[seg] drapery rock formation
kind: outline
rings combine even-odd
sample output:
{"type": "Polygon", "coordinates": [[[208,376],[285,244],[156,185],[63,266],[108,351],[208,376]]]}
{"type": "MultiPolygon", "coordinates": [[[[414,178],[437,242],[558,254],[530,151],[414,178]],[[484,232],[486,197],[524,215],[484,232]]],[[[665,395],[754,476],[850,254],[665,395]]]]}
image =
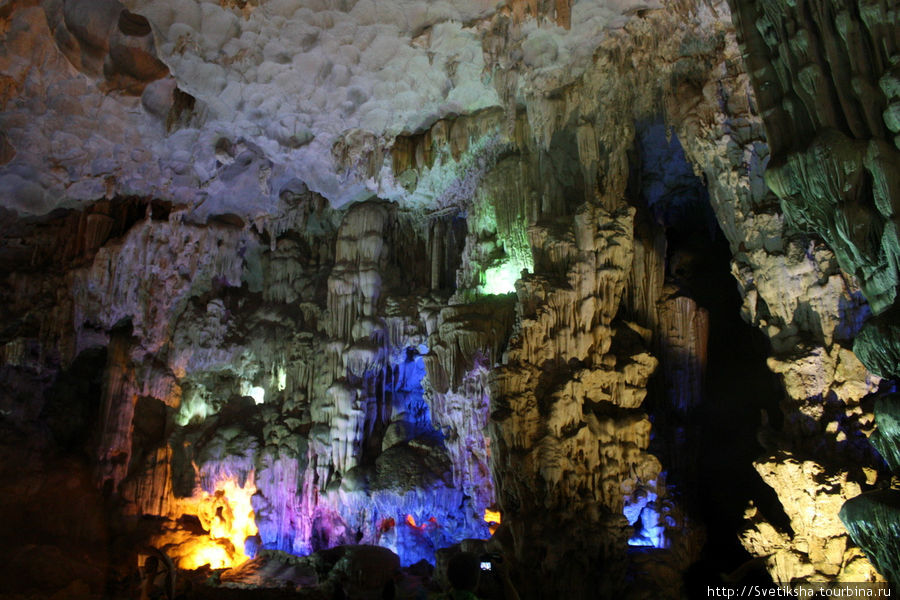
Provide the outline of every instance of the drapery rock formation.
{"type": "MultiPolygon", "coordinates": [[[[815,230],[831,246],[843,270],[856,277],[874,313],[879,316],[895,303],[897,282],[897,247],[893,207],[899,183],[895,177],[900,155],[892,140],[895,128],[888,105],[893,100],[897,53],[896,6],[888,2],[842,6],[820,1],[793,7],[770,1],[757,6],[736,2],[734,11],[746,49],[748,68],[760,102],[760,112],[766,124],[772,160],[767,171],[766,180],[781,200],[785,211],[797,225],[815,230]]],[[[861,334],[858,351],[872,370],[882,376],[896,375],[896,361],[879,360],[878,354],[897,344],[882,325],[879,332],[887,335],[886,344],[869,333],[861,334]]],[[[871,330],[882,320],[891,321],[890,317],[879,317],[865,327],[871,330]]]]}
{"type": "MultiPolygon", "coordinates": [[[[889,106],[893,99],[890,82],[897,57],[896,7],[891,3],[838,4],[819,2],[788,5],[772,2],[757,4],[734,2],[732,6],[739,35],[744,45],[748,72],[757,95],[772,158],[766,173],[766,182],[780,198],[782,208],[795,226],[814,231],[826,241],[843,271],[853,276],[873,313],[852,345],[856,354],[877,377],[897,376],[896,345],[892,316],[898,278],[893,204],[897,190],[896,171],[900,157],[894,144],[889,106]]],[[[826,450],[847,465],[860,460],[870,468],[848,470],[857,482],[871,484],[875,477],[872,467],[881,461],[865,456],[866,446],[853,442],[860,425],[867,434],[872,428],[871,404],[866,410],[860,402],[868,389],[844,382],[859,381],[856,359],[847,352],[828,352],[835,367],[833,383],[827,366],[821,384],[785,377],[788,392],[804,387],[809,391],[832,392],[849,414],[861,415],[848,421],[840,417],[827,428],[835,438],[838,451],[826,450]]],[[[799,409],[807,419],[820,420],[820,401],[799,409]]],[[[866,314],[861,312],[853,321],[855,331],[866,314]]],[[[861,577],[848,567],[847,580],[861,577]]],[[[821,328],[827,343],[830,327],[821,328]]],[[[812,481],[804,487],[811,491],[817,486],[812,481]]],[[[826,528],[838,532],[833,523],[826,528]]],[[[846,483],[833,489],[847,489],[846,483]]],[[[817,393],[811,397],[827,399],[817,393]]]]}
{"type": "MultiPolygon", "coordinates": [[[[693,593],[685,574],[699,566],[710,577],[757,556],[774,582],[880,581],[897,573],[884,540],[894,514],[887,501],[845,516],[858,548],[840,522],[839,510],[881,495],[891,476],[866,438],[891,462],[893,431],[871,407],[897,374],[896,261],[896,7],[879,2],[838,9],[829,2],[790,7],[767,3],[443,2],[94,2],[21,0],[0,8],[2,300],[0,339],[4,474],[21,465],[33,486],[0,479],[9,515],[52,514],[51,489],[63,480],[90,518],[53,520],[32,528],[10,523],[2,538],[31,544],[20,562],[51,568],[30,556],[66,554],[44,540],[52,533],[75,547],[93,547],[82,583],[96,596],[122,584],[154,545],[184,570],[229,568],[221,581],[268,588],[271,570],[291,570],[290,584],[326,594],[338,585],[373,591],[386,581],[365,578],[352,562],[408,567],[466,539],[490,537],[486,513],[503,520],[490,545],[503,553],[522,598],[677,597],[693,593]],[[724,486],[734,490],[713,510],[705,496],[724,486]]],[[[54,592],[76,581],[61,565],[41,585],[54,592]]]]}
{"type": "MultiPolygon", "coordinates": [[[[891,581],[896,581],[900,567],[897,560],[897,520],[900,515],[900,493],[893,479],[891,488],[872,491],[860,495],[846,502],[840,511],[840,517],[853,538],[865,551],[877,568],[891,581]]],[[[878,398],[874,411],[878,428],[869,439],[871,443],[886,461],[895,476],[900,469],[900,443],[898,443],[898,399],[896,394],[890,394],[878,398]]]]}

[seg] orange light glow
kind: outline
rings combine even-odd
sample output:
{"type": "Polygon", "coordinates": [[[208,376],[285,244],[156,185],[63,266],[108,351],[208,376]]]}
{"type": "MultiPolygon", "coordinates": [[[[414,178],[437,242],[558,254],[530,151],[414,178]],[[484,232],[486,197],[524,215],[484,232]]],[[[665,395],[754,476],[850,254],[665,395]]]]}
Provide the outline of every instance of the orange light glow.
{"type": "Polygon", "coordinates": [[[230,568],[241,564],[251,558],[245,553],[244,545],[247,538],[258,533],[250,498],[257,492],[252,472],[242,488],[233,477],[217,482],[213,494],[198,489],[192,497],[180,500],[177,513],[196,515],[207,534],[198,536],[186,534],[183,530],[172,531],[156,539],[157,545],[166,546],[170,555],[177,560],[178,566],[183,569],[195,569],[208,565],[214,569],[230,568]]]}
{"type": "Polygon", "coordinates": [[[431,529],[435,529],[439,527],[439,524],[436,518],[432,516],[422,523],[418,525],[415,519],[411,514],[407,514],[405,518],[406,524],[413,528],[423,532],[430,528],[431,529]]]}
{"type": "Polygon", "coordinates": [[[396,524],[395,519],[391,517],[389,517],[382,520],[379,525],[379,529],[381,533],[387,532],[394,528],[396,524]]]}
{"type": "Polygon", "coordinates": [[[493,535],[501,522],[501,514],[499,510],[493,510],[489,508],[485,508],[483,520],[489,524],[489,529],[491,534],[493,535]]]}
{"type": "Polygon", "coordinates": [[[214,569],[228,568],[237,564],[232,559],[233,552],[231,548],[219,543],[219,541],[208,538],[194,538],[185,549],[189,550],[188,554],[180,558],[178,562],[178,566],[183,569],[197,569],[207,565],[214,569]]]}

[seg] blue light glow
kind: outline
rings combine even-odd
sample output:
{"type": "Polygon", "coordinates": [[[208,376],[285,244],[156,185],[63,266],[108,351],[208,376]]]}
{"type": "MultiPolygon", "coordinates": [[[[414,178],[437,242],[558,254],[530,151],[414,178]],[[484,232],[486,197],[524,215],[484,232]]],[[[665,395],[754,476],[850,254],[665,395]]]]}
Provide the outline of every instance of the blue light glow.
{"type": "MultiPolygon", "coordinates": [[[[489,538],[489,527],[461,485],[453,483],[444,433],[436,426],[423,383],[426,377],[425,355],[430,351],[426,343],[394,349],[385,368],[365,371],[358,386],[369,394],[370,410],[363,425],[366,432],[380,432],[380,452],[374,459],[375,465],[358,465],[342,473],[327,486],[321,486],[318,471],[307,466],[304,460],[330,464],[329,454],[315,455],[315,433],[299,458],[283,452],[267,454],[257,474],[261,492],[252,499],[259,536],[258,546],[304,555],[333,546],[359,543],[380,545],[397,553],[404,567],[424,560],[435,564],[435,551],[469,538],[489,538]],[[391,479],[392,467],[398,463],[408,468],[409,481],[391,479]],[[298,490],[309,492],[317,487],[315,496],[298,494],[298,490]]],[[[327,426],[317,425],[322,435],[328,436],[331,430],[327,426]]]]}
{"type": "Polygon", "coordinates": [[[635,526],[635,533],[628,541],[628,546],[642,547],[665,548],[667,544],[665,536],[665,523],[658,506],[658,497],[653,491],[642,491],[628,498],[623,509],[623,513],[630,525],[635,526]]]}

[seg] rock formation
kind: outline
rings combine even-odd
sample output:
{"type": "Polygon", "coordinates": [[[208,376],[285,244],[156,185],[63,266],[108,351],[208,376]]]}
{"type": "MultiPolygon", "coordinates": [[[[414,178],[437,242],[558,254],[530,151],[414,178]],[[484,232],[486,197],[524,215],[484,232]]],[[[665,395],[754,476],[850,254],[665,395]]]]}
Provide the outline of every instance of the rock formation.
{"type": "MultiPolygon", "coordinates": [[[[899,565],[897,561],[897,519],[900,514],[900,494],[893,479],[891,488],[872,491],[857,496],[846,502],[840,511],[840,517],[854,541],[860,545],[878,569],[892,582],[897,580],[899,565]]],[[[895,476],[900,466],[897,437],[898,431],[898,402],[896,394],[890,394],[878,398],[874,411],[878,428],[870,437],[870,441],[886,461],[895,476]]]]}
{"type": "MultiPolygon", "coordinates": [[[[849,481],[831,488],[831,505],[858,494],[857,485],[874,483],[877,458],[868,457],[859,434],[872,432],[871,406],[861,402],[877,381],[862,370],[855,357],[845,350],[855,335],[854,351],[875,376],[896,376],[890,308],[895,301],[897,272],[892,228],[895,169],[900,157],[891,143],[889,116],[891,65],[896,62],[895,8],[890,3],[840,6],[826,2],[789,6],[771,2],[755,6],[735,1],[732,8],[767,135],[771,158],[765,177],[793,226],[817,233],[829,246],[837,263],[865,297],[874,316],[859,330],[868,310],[845,311],[835,330],[820,317],[815,325],[826,345],[805,355],[793,368],[778,361],[771,366],[783,374],[788,394],[799,402],[789,438],[797,440],[817,431],[826,420],[824,439],[818,436],[793,458],[756,465],[767,480],[778,477],[778,462],[787,473],[800,468],[807,496],[825,502],[826,495],[818,483],[833,463],[847,465],[834,472],[840,482],[848,474],[849,481]],[[865,464],[862,470],[848,466],[865,464]]],[[[840,576],[852,581],[864,579],[856,559],[843,561],[840,576]]],[[[791,517],[794,536],[813,525],[811,520],[791,517]]],[[[822,552],[810,544],[809,559],[802,568],[819,570],[814,553],[822,552]]],[[[816,527],[842,535],[836,520],[816,527]]],[[[782,502],[789,515],[795,502],[782,502]]],[[[818,548],[834,548],[830,541],[818,548]]],[[[787,480],[778,486],[787,491],[787,480]]]]}
{"type": "Polygon", "coordinates": [[[97,596],[120,585],[154,545],[185,571],[221,568],[221,584],[256,590],[288,585],[322,595],[342,586],[364,595],[388,582],[366,568],[421,570],[439,551],[471,538],[494,538],[464,546],[501,550],[523,598],[678,597],[692,594],[691,570],[710,578],[755,556],[777,584],[896,579],[891,537],[897,516],[882,455],[896,469],[896,424],[884,398],[897,374],[897,168],[897,8],[884,1],[857,5],[718,2],[373,2],[366,0],[211,2],[15,0],[0,8],[0,179],[1,275],[0,392],[3,510],[21,518],[2,535],[24,547],[19,563],[50,570],[44,593],[80,583],[97,596]],[[50,534],[93,549],[81,578],[29,556],[66,554],[47,540],[50,534]],[[63,485],[78,499],[31,530],[20,524],[67,502],[48,491],[63,485]]]}

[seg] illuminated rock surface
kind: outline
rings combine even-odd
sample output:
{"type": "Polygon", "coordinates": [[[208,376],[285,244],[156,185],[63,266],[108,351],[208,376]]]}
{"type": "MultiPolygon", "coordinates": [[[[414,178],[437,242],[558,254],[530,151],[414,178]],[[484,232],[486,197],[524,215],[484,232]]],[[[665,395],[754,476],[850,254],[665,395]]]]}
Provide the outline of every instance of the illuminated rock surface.
{"type": "Polygon", "coordinates": [[[878,428],[868,439],[894,472],[900,471],[900,445],[898,441],[900,437],[900,398],[895,394],[880,397],[876,402],[874,409],[876,421],[878,428]]]}
{"type": "Polygon", "coordinates": [[[847,502],[841,512],[841,517],[854,540],[860,544],[874,565],[891,581],[895,581],[900,571],[900,563],[897,558],[899,549],[897,541],[900,528],[900,490],[888,489],[863,494],[847,502]]]}
{"type": "MultiPolygon", "coordinates": [[[[732,4],[739,36],[746,47],[747,69],[756,93],[772,157],[765,177],[794,226],[817,232],[834,252],[834,261],[853,277],[876,315],[859,330],[865,312],[839,310],[827,312],[844,316],[833,336],[825,318],[811,324],[824,339],[824,350],[803,351],[796,370],[788,363],[770,363],[784,378],[789,395],[798,401],[798,433],[780,436],[778,445],[805,461],[813,457],[816,471],[829,472],[834,464],[868,465],[861,470],[850,468],[851,478],[860,484],[875,482],[878,459],[867,458],[857,430],[869,435],[872,427],[871,403],[861,402],[871,387],[853,357],[843,349],[835,353],[834,341],[845,347],[858,332],[853,349],[874,375],[896,377],[896,334],[892,316],[897,286],[895,203],[897,195],[896,173],[900,158],[894,140],[895,123],[891,120],[897,52],[896,4],[889,2],[838,4],[826,2],[792,5],[776,2],[754,3],[737,1],[732,4]],[[827,420],[825,439],[834,436],[835,445],[817,440],[818,450],[807,443],[800,454],[786,442],[817,430],[812,422],[827,420]],[[829,397],[838,401],[844,415],[828,416],[829,397]]],[[[867,579],[850,561],[845,561],[845,580],[867,579]]],[[[809,547],[809,564],[801,568],[819,570],[809,547]]],[[[840,485],[841,494],[856,495],[849,483],[840,485]]],[[[792,494],[786,481],[778,496],[792,494]]],[[[833,495],[837,488],[814,495],[833,495]]],[[[806,563],[805,552],[799,552],[800,563],[806,563]]],[[[858,506],[863,500],[852,500],[848,505],[858,506]]],[[[789,515],[791,502],[782,502],[789,515]]],[[[831,537],[825,548],[840,538],[831,537]]],[[[788,461],[779,468],[790,470],[788,461]]],[[[813,313],[827,314],[815,307],[813,313]]]]}
{"type": "MultiPolygon", "coordinates": [[[[747,60],[767,130],[772,159],[765,179],[782,200],[783,210],[798,226],[814,230],[831,246],[842,269],[856,277],[875,314],[884,312],[895,303],[898,280],[897,259],[898,245],[895,206],[900,182],[897,178],[900,155],[896,141],[897,124],[894,118],[897,95],[897,6],[893,2],[853,3],[845,6],[813,1],[814,9],[806,12],[799,7],[776,2],[754,3],[735,2],[736,22],[747,48],[747,60]]],[[[877,328],[878,333],[864,331],[859,341],[867,348],[859,354],[881,376],[897,376],[897,366],[878,358],[876,334],[896,359],[896,330],[881,323],[882,316],[866,325],[866,329],[877,328]]]]}
{"type": "MultiPolygon", "coordinates": [[[[502,523],[488,547],[503,553],[522,598],[678,597],[757,556],[775,582],[874,581],[897,572],[876,550],[873,568],[837,516],[842,505],[856,507],[890,479],[867,437],[895,468],[892,421],[875,424],[873,398],[891,390],[899,356],[892,309],[897,288],[896,6],[876,2],[841,10],[821,1],[811,17],[775,2],[751,3],[725,2],[405,2],[261,0],[257,2],[15,1],[0,6],[0,277],[0,390],[2,469],[4,579],[27,572],[11,589],[57,591],[74,584],[94,595],[123,585],[154,544],[184,569],[225,568],[218,581],[244,593],[286,585],[314,596],[377,592],[400,565],[408,595],[425,586],[438,550],[490,535],[485,511],[497,510],[502,523]],[[66,548],[88,548],[80,577],[66,548]]],[[[886,534],[894,514],[877,508],[851,508],[862,548],[886,534]]]]}
{"type": "MultiPolygon", "coordinates": [[[[900,528],[900,491],[893,485],[888,489],[871,491],[851,499],[841,509],[840,516],[854,541],[860,545],[874,564],[892,583],[897,581],[900,574],[898,535],[900,528]]],[[[896,483],[896,474],[900,472],[900,413],[900,403],[896,394],[880,397],[875,404],[875,417],[878,428],[870,437],[870,441],[886,461],[895,475],[892,484],[896,483]]]]}

